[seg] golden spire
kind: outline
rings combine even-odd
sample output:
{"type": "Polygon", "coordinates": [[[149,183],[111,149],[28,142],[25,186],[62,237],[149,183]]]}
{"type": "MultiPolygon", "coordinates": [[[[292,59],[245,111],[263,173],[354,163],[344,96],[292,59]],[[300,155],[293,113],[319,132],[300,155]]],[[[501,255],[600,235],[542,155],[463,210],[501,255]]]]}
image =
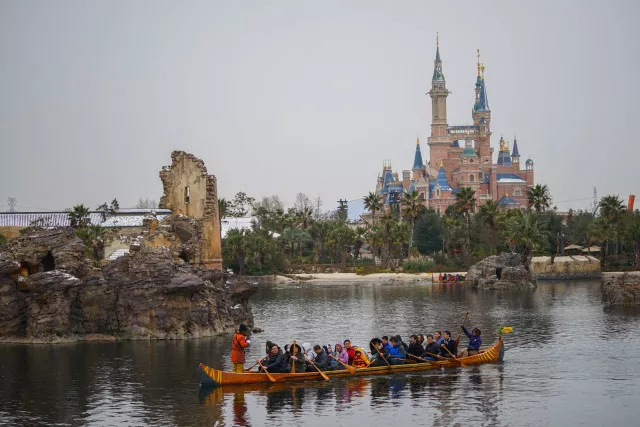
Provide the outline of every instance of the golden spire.
{"type": "Polygon", "coordinates": [[[478,48],[477,50],[477,69],[478,77],[480,77],[481,73],[480,55],[480,52],[478,48]]]}
{"type": "Polygon", "coordinates": [[[437,31],[436,36],[436,44],[438,48],[439,46],[439,36],[437,31]]]}
{"type": "Polygon", "coordinates": [[[419,134],[417,134],[417,137],[416,144],[419,145],[419,134]]]}
{"type": "Polygon", "coordinates": [[[443,161],[441,158],[440,167],[443,167],[443,161]]]}
{"type": "Polygon", "coordinates": [[[484,81],[484,75],[485,67],[483,62],[480,68],[480,69],[482,73],[482,78],[484,81]]]}

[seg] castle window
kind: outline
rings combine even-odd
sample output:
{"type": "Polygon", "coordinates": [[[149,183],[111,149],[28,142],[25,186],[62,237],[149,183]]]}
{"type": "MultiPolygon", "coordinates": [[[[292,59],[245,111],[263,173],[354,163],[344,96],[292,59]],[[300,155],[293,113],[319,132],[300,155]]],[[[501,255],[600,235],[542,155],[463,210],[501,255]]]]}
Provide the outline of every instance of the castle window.
{"type": "Polygon", "coordinates": [[[474,175],[472,174],[469,176],[470,182],[474,182],[474,175]]]}
{"type": "Polygon", "coordinates": [[[185,188],[185,203],[188,204],[190,203],[190,187],[188,186],[186,187],[185,188]]]}
{"type": "Polygon", "coordinates": [[[515,197],[521,197],[522,193],[521,195],[521,188],[519,187],[515,187],[514,192],[515,193],[513,193],[515,197]]]}
{"type": "Polygon", "coordinates": [[[440,195],[440,189],[436,189],[436,196],[439,197],[440,195]]]}
{"type": "Polygon", "coordinates": [[[482,181],[483,175],[483,174],[484,173],[480,172],[478,177],[480,181],[481,179],[482,181]]]}

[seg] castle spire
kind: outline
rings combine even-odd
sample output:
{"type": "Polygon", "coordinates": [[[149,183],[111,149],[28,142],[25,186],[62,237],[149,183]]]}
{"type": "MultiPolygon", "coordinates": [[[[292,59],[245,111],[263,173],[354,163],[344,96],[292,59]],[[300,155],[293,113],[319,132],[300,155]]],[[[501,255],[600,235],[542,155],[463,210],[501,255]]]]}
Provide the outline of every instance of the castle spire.
{"type": "Polygon", "coordinates": [[[436,53],[436,57],[434,61],[434,71],[432,80],[435,81],[439,80],[444,81],[444,76],[442,70],[442,63],[439,50],[439,39],[438,34],[437,32],[436,41],[437,48],[436,53]]]}
{"type": "Polygon", "coordinates": [[[516,137],[514,135],[514,138],[512,154],[511,156],[513,157],[517,157],[519,158],[520,156],[517,143],[516,137]]]}
{"type": "Polygon", "coordinates": [[[481,50],[477,49],[477,77],[480,78],[481,74],[481,70],[480,55],[480,51],[481,50]]]}
{"type": "Polygon", "coordinates": [[[414,163],[412,169],[413,170],[421,169],[424,168],[424,165],[421,153],[419,142],[419,137],[417,137],[416,144],[416,148],[414,158],[414,163]]]}
{"type": "Polygon", "coordinates": [[[482,73],[480,84],[480,92],[479,97],[478,106],[477,110],[482,111],[490,111],[485,81],[484,74],[485,67],[483,63],[480,67],[481,75],[482,73]]]}

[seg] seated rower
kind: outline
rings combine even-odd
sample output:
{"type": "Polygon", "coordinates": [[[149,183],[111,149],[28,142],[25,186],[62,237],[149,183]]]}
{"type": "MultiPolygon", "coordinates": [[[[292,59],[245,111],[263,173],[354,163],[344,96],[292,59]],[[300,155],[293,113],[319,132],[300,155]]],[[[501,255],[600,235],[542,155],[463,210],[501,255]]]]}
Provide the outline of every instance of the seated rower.
{"type": "Polygon", "coordinates": [[[349,365],[349,359],[347,351],[343,348],[341,343],[337,342],[335,345],[335,352],[334,356],[335,358],[332,362],[333,369],[338,369],[336,370],[345,369],[343,363],[344,364],[349,365]],[[338,362],[339,359],[343,364],[342,364],[338,362]]]}
{"type": "Polygon", "coordinates": [[[389,352],[389,358],[387,359],[390,364],[394,365],[401,364],[405,364],[406,352],[401,342],[399,342],[398,338],[394,336],[390,339],[391,349],[389,352]]]}
{"type": "Polygon", "coordinates": [[[457,353],[457,345],[455,340],[451,338],[451,335],[449,331],[445,331],[443,334],[443,341],[441,345],[440,356],[447,358],[455,357],[457,353]]]}
{"type": "Polygon", "coordinates": [[[387,352],[389,352],[390,351],[392,346],[391,345],[389,342],[388,336],[382,336],[381,341],[383,345],[387,352]]]}
{"type": "Polygon", "coordinates": [[[425,346],[425,350],[421,357],[427,360],[438,360],[434,355],[438,355],[440,352],[440,348],[435,340],[433,335],[429,334],[427,336],[427,342],[425,346]]]}
{"type": "MultiPolygon", "coordinates": [[[[316,344],[313,348],[315,355],[313,362],[314,365],[321,370],[328,370],[330,365],[329,357],[328,356],[321,346],[316,344]]],[[[313,366],[309,366],[307,370],[309,371],[314,370],[313,366]]]]}
{"type": "Polygon", "coordinates": [[[363,356],[362,352],[359,348],[355,350],[355,356],[353,362],[353,366],[357,368],[367,367],[367,363],[363,356]]]}
{"type": "Polygon", "coordinates": [[[370,344],[371,356],[372,354],[371,362],[369,366],[387,366],[387,362],[385,362],[385,358],[388,362],[389,353],[381,340],[377,338],[371,340],[370,344]]]}
{"type": "Polygon", "coordinates": [[[306,371],[306,362],[304,354],[299,344],[296,343],[290,346],[290,356],[291,364],[295,369],[295,373],[301,373],[306,371]]]}
{"type": "Polygon", "coordinates": [[[269,373],[277,373],[288,372],[289,369],[285,363],[284,355],[282,351],[276,344],[272,344],[271,350],[270,350],[267,361],[263,365],[269,373]]]}
{"type": "Polygon", "coordinates": [[[468,347],[458,354],[458,358],[476,355],[478,354],[481,346],[482,345],[481,332],[478,328],[473,328],[471,333],[463,326],[461,326],[462,330],[469,339],[468,347]]]}
{"type": "MultiPolygon", "coordinates": [[[[407,352],[408,353],[414,356],[420,357],[424,351],[424,349],[420,344],[418,338],[418,336],[414,334],[410,336],[408,349],[407,352]]],[[[410,361],[414,361],[417,359],[409,358],[413,360],[410,361]]]]}

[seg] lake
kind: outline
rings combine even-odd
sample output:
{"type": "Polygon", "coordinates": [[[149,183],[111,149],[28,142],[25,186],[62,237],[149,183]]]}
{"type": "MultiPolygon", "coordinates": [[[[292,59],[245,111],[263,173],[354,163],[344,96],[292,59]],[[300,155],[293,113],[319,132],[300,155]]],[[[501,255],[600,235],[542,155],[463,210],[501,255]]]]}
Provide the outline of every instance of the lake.
{"type": "MultiPolygon", "coordinates": [[[[515,331],[505,336],[505,362],[482,366],[375,377],[337,379],[287,386],[264,385],[199,390],[196,368],[199,362],[230,370],[231,335],[188,341],[89,343],[61,345],[0,345],[0,425],[222,425],[259,426],[266,424],[293,426],[357,425],[525,425],[636,425],[640,409],[640,310],[603,310],[598,281],[540,282],[534,292],[474,291],[459,285],[394,284],[384,285],[355,284],[266,286],[252,299],[256,325],[265,331],[252,336],[246,366],[263,355],[266,339],[283,345],[293,341],[333,345],[347,338],[364,348],[373,336],[399,334],[408,342],[409,335],[450,329],[456,337],[466,311],[470,311],[468,326],[481,328],[485,346],[496,342],[498,324],[512,326],[515,331]]],[[[468,341],[462,336],[461,347],[468,341]]]]}

